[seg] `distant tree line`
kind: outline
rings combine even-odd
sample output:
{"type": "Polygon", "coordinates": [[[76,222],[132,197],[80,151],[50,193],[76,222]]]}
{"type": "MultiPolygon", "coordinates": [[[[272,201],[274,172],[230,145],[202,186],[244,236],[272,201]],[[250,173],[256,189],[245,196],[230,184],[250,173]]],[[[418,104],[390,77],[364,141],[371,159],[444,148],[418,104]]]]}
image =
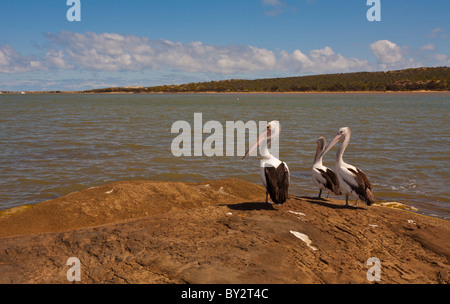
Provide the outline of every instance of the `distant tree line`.
{"type": "Polygon", "coordinates": [[[418,68],[394,71],[380,72],[365,72],[333,74],[280,78],[249,80],[233,79],[229,80],[182,84],[183,85],[168,85],[149,87],[113,88],[109,88],[90,90],[83,92],[102,93],[112,93],[116,92],[133,93],[180,93],[203,92],[318,92],[381,91],[449,91],[450,67],[437,67],[435,68],[418,68]]]}

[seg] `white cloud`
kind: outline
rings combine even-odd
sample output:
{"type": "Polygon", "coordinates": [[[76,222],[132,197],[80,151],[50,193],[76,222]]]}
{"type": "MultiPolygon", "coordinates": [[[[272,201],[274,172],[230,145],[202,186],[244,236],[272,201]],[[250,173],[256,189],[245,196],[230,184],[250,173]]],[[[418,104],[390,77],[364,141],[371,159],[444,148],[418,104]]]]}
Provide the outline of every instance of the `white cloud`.
{"type": "Polygon", "coordinates": [[[378,62],[377,68],[383,70],[401,69],[428,66],[446,66],[450,65],[450,60],[447,55],[438,53],[436,45],[431,43],[424,45],[418,49],[414,50],[407,46],[401,47],[391,41],[385,40],[380,40],[370,45],[371,48],[378,62]]]}
{"type": "Polygon", "coordinates": [[[420,50],[427,51],[431,51],[436,49],[435,45],[431,43],[430,43],[428,44],[427,44],[421,47],[420,50]]]}
{"type": "Polygon", "coordinates": [[[383,64],[390,64],[398,62],[402,60],[403,59],[402,52],[401,48],[399,46],[392,42],[387,40],[380,40],[370,45],[371,48],[378,61],[383,64]]]}
{"type": "Polygon", "coordinates": [[[337,54],[328,46],[322,49],[313,50],[309,53],[309,57],[299,50],[295,50],[291,55],[282,50],[279,65],[285,70],[289,70],[301,73],[320,73],[345,72],[367,70],[372,69],[371,64],[366,60],[362,60],[355,58],[347,58],[339,54],[337,54]]]}
{"type": "Polygon", "coordinates": [[[47,35],[52,42],[63,48],[69,61],[75,63],[85,69],[103,71],[119,71],[126,70],[131,71],[168,68],[189,72],[235,73],[245,71],[250,72],[271,69],[275,68],[276,60],[275,55],[272,51],[252,46],[220,46],[206,45],[199,41],[186,44],[164,40],[151,40],[147,38],[130,35],[125,36],[107,33],[99,34],[88,32],[84,34],[64,32],[53,35],[47,35]]]}
{"type": "Polygon", "coordinates": [[[65,62],[64,57],[64,53],[60,50],[51,49],[47,52],[45,62],[48,67],[60,69],[71,69],[75,67],[72,64],[65,62]]]}
{"type": "Polygon", "coordinates": [[[447,35],[445,30],[444,29],[440,27],[436,27],[430,31],[429,37],[434,38],[448,38],[448,35],[447,35]]]}
{"type": "MultiPolygon", "coordinates": [[[[281,74],[300,75],[400,69],[423,66],[450,66],[449,54],[440,54],[435,44],[429,43],[417,49],[399,45],[388,40],[376,41],[369,46],[376,58],[377,62],[370,62],[365,59],[344,56],[327,46],[306,52],[298,48],[290,52],[283,50],[274,51],[250,45],[209,45],[199,41],[185,43],[166,40],[152,40],[148,38],[131,35],[122,35],[114,33],[75,33],[63,31],[55,34],[46,34],[49,41],[48,48],[39,55],[25,56],[8,45],[0,46],[0,75],[4,78],[1,84],[6,85],[4,80],[13,81],[9,74],[18,74],[26,87],[37,86],[36,82],[25,82],[30,80],[30,72],[39,71],[46,71],[45,77],[54,80],[44,79],[41,87],[57,87],[61,85],[58,79],[74,77],[74,87],[78,85],[84,88],[100,86],[104,84],[130,85],[137,84],[144,79],[143,85],[147,85],[146,81],[156,81],[160,84],[171,83],[183,83],[195,81],[204,81],[216,78],[258,78],[275,77],[281,74]],[[76,79],[81,72],[86,78],[94,76],[96,82],[76,79]]],[[[19,87],[13,83],[9,83],[9,87],[19,87]]]]}
{"type": "Polygon", "coordinates": [[[271,16],[275,16],[281,14],[283,11],[283,9],[286,5],[282,2],[279,0],[262,0],[262,3],[265,8],[266,8],[265,13],[266,15],[271,16]]]}
{"type": "Polygon", "coordinates": [[[150,45],[150,40],[147,38],[143,38],[130,35],[125,36],[117,34],[106,33],[100,34],[89,32],[82,34],[63,31],[57,34],[47,34],[47,37],[56,45],[63,48],[69,62],[74,63],[85,69],[91,70],[110,71],[133,70],[139,70],[147,68],[155,68],[156,66],[152,61],[154,53],[150,45]]]}
{"type": "MultiPolygon", "coordinates": [[[[249,45],[245,46],[233,45],[224,46],[208,45],[198,41],[188,43],[174,42],[166,40],[154,40],[130,35],[126,36],[115,34],[97,34],[88,32],[84,34],[64,32],[53,35],[48,35],[49,39],[64,49],[68,61],[85,69],[97,71],[134,71],[150,69],[170,69],[193,73],[197,72],[222,74],[251,73],[262,71],[288,70],[303,73],[321,73],[366,70],[370,68],[368,61],[355,58],[347,58],[340,54],[336,54],[329,46],[311,51],[308,56],[298,49],[291,54],[283,51],[277,54],[270,50],[249,45]]],[[[60,54],[54,59],[63,60],[60,54]]],[[[57,62],[62,66],[64,62],[57,62]]]]}
{"type": "Polygon", "coordinates": [[[43,68],[42,64],[37,60],[32,57],[23,56],[23,55],[19,53],[10,46],[9,45],[5,45],[0,47],[0,73],[20,73],[27,72],[35,70],[38,70],[43,68]]]}
{"type": "Polygon", "coordinates": [[[280,5],[282,4],[280,0],[264,0],[262,1],[264,5],[270,5],[275,6],[280,5]]]}
{"type": "Polygon", "coordinates": [[[450,66],[450,58],[448,55],[437,53],[430,55],[430,58],[435,60],[436,64],[436,65],[443,66],[450,66]]]}

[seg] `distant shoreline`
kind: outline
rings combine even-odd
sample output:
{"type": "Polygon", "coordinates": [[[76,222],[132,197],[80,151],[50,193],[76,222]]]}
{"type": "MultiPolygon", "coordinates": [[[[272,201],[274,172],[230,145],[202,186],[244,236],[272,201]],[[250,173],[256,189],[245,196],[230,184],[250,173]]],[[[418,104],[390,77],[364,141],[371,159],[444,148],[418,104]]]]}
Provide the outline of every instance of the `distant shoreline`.
{"type": "Polygon", "coordinates": [[[305,76],[276,78],[254,79],[233,79],[172,85],[142,86],[127,86],[91,89],[80,91],[65,91],[57,90],[35,91],[0,91],[0,93],[7,94],[91,94],[99,93],[104,94],[212,94],[322,94],[332,93],[336,94],[343,93],[402,93],[443,92],[450,92],[449,79],[450,67],[437,67],[435,68],[417,68],[393,71],[379,72],[362,72],[305,76]]]}
{"type": "Polygon", "coordinates": [[[68,95],[72,94],[77,95],[94,95],[98,94],[105,95],[121,95],[119,94],[133,95],[137,94],[144,95],[172,95],[195,94],[220,94],[224,95],[231,94],[235,95],[240,94],[244,95],[245,94],[257,95],[258,94],[297,94],[301,95],[310,94],[399,94],[432,93],[450,93],[450,91],[437,91],[416,90],[412,91],[316,91],[294,92],[287,91],[285,92],[260,92],[256,91],[252,92],[220,92],[214,91],[198,92],[194,91],[188,92],[128,92],[124,91],[110,92],[95,92],[73,91],[25,91],[24,93],[20,92],[4,92],[0,93],[0,95],[68,95]]]}

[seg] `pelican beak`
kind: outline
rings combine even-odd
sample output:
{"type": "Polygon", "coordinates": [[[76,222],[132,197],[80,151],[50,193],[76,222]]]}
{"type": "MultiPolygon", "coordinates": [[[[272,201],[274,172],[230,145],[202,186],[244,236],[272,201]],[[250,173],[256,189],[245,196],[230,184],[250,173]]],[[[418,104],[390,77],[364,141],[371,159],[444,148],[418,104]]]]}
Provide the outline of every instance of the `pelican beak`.
{"type": "Polygon", "coordinates": [[[254,150],[265,140],[269,141],[271,134],[270,125],[268,125],[266,130],[259,136],[256,142],[246,153],[242,158],[242,160],[244,159],[254,150]]]}
{"type": "Polygon", "coordinates": [[[340,134],[338,134],[328,145],[325,149],[320,155],[320,157],[323,157],[337,142],[341,141],[344,137],[344,135],[340,134]]]}
{"type": "Polygon", "coordinates": [[[314,159],[314,164],[316,162],[320,153],[319,152],[320,148],[319,144],[317,144],[316,151],[314,159]]]}

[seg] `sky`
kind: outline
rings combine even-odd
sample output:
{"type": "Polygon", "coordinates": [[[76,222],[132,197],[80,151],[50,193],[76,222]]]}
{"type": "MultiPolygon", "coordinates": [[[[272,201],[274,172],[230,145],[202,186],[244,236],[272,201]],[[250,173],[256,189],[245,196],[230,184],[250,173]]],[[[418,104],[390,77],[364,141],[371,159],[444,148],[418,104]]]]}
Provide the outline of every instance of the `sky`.
{"type": "Polygon", "coordinates": [[[166,0],[162,1],[144,0],[78,0],[81,4],[78,10],[74,1],[60,0],[0,0],[0,91],[61,90],[77,90],[121,86],[150,86],[230,79],[252,79],[366,71],[382,71],[418,67],[450,66],[450,0],[373,0],[166,0]],[[372,16],[379,16],[381,21],[369,21],[368,14],[369,9],[372,16]],[[80,12],[80,21],[68,21],[76,16],[75,12],[80,12]]]}

